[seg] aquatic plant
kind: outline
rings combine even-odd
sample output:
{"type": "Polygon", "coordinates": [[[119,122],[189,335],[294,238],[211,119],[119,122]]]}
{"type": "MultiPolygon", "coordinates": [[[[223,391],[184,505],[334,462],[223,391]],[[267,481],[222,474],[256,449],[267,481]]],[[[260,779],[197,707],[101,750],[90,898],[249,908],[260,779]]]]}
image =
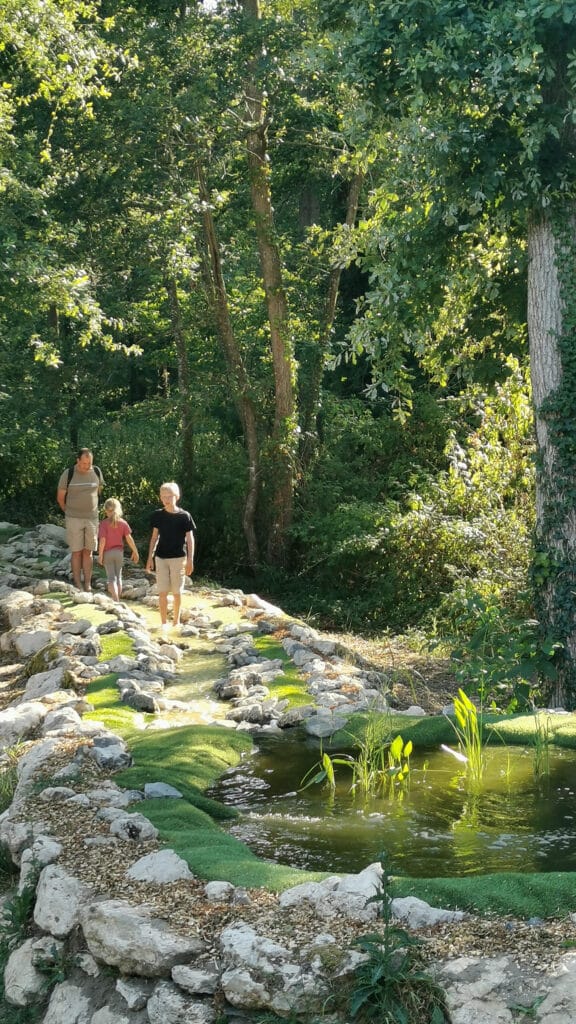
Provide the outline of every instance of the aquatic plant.
{"type": "Polygon", "coordinates": [[[363,796],[376,796],[387,790],[390,797],[407,782],[410,769],[410,757],[413,747],[412,740],[405,744],[400,734],[391,740],[389,734],[389,724],[386,715],[373,713],[368,716],[366,727],[362,737],[353,739],[357,750],[356,756],[342,753],[331,755],[321,750],[320,760],[306,773],[300,784],[301,791],[313,785],[323,784],[333,796],[336,786],[336,767],[344,767],[352,773],[351,790],[363,796]]]}
{"type": "Polygon", "coordinates": [[[413,744],[411,740],[404,744],[401,735],[397,735],[388,748],[388,774],[390,785],[390,789],[401,787],[408,781],[410,769],[410,758],[413,748],[413,744]]]}
{"type": "Polygon", "coordinates": [[[442,745],[442,749],[446,750],[455,756],[465,764],[465,775],[470,788],[479,788],[483,778],[485,763],[483,748],[482,737],[477,708],[463,690],[459,688],[457,697],[454,701],[454,715],[455,721],[449,720],[457,736],[460,750],[456,752],[446,745],[442,745]]]}
{"type": "Polygon", "coordinates": [[[535,777],[540,779],[550,774],[550,746],[551,736],[550,717],[548,712],[534,707],[534,733],[533,740],[534,756],[533,767],[535,777]]]}
{"type": "Polygon", "coordinates": [[[364,795],[374,795],[381,791],[387,781],[388,765],[386,753],[390,745],[390,729],[389,716],[380,712],[370,711],[366,719],[365,727],[362,734],[354,738],[354,745],[357,752],[352,759],[353,782],[352,787],[354,791],[364,795]]]}
{"type": "Polygon", "coordinates": [[[353,767],[353,757],[346,755],[341,755],[331,756],[321,750],[320,760],[307,772],[301,781],[299,790],[303,791],[313,785],[322,784],[329,790],[332,795],[334,794],[336,787],[335,766],[342,765],[352,769],[353,767]]]}

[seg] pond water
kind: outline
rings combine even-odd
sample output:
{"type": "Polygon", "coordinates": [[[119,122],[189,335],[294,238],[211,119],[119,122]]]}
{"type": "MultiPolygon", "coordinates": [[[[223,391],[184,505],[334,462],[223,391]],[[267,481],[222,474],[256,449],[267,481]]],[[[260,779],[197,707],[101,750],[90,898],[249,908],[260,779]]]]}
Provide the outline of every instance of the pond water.
{"type": "Polygon", "coordinates": [[[230,827],[230,832],[249,846],[257,855],[282,863],[313,870],[356,872],[377,859],[384,849],[388,853],[394,873],[415,877],[452,877],[508,871],[531,872],[576,871],[576,751],[550,747],[550,772],[539,782],[534,775],[534,750],[518,747],[486,747],[486,769],[480,793],[472,796],[467,790],[460,763],[440,749],[412,754],[409,784],[405,790],[366,800],[350,793],[351,772],[337,768],[337,787],[333,796],[318,784],[299,792],[304,775],[319,759],[318,746],[297,738],[262,739],[259,748],[237,768],[225,773],[210,791],[211,796],[242,811],[242,818],[230,827]]]}

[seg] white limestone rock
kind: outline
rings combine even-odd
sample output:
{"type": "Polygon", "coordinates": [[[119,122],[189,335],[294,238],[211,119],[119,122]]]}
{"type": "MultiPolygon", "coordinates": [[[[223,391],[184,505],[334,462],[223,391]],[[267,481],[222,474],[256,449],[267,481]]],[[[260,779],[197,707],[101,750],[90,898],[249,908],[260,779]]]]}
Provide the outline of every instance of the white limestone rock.
{"type": "Polygon", "coordinates": [[[8,630],[18,626],[32,615],[34,603],[34,596],[26,591],[16,590],[5,588],[0,594],[0,621],[8,630]]]}
{"type": "Polygon", "coordinates": [[[52,992],[46,1012],[43,1018],[42,1024],[90,1024],[91,1017],[90,1006],[90,1000],[80,987],[69,982],[63,982],[57,985],[52,992]]]}
{"type": "Polygon", "coordinates": [[[248,970],[239,968],[232,968],[227,970],[222,974],[221,981],[222,992],[229,1003],[233,1006],[248,1010],[263,1009],[269,1007],[271,1000],[271,994],[264,984],[254,979],[248,970]]]}
{"type": "Polygon", "coordinates": [[[49,864],[42,871],[39,878],[34,909],[34,921],[38,927],[56,937],[65,938],[79,922],[81,910],[91,897],[92,891],[90,886],[67,872],[57,864],[49,864]]]}
{"type": "Polygon", "coordinates": [[[46,975],[40,972],[34,965],[32,961],[34,939],[28,939],[11,953],[6,964],[4,975],[4,991],[7,1002],[14,1006],[22,1008],[39,1001],[42,994],[46,988],[46,975]]]}
{"type": "Polygon", "coordinates": [[[165,884],[179,880],[193,879],[194,877],[186,861],[170,849],[164,849],[144,856],[130,866],[126,873],[127,877],[139,881],[155,882],[161,884],[165,884]]]}
{"type": "Polygon", "coordinates": [[[13,645],[19,656],[23,658],[28,658],[42,650],[56,638],[56,632],[48,629],[41,628],[22,632],[13,635],[13,645]]]}
{"type": "Polygon", "coordinates": [[[290,958],[290,952],[287,948],[272,940],[261,936],[251,926],[244,922],[239,921],[224,928],[220,936],[220,948],[228,966],[244,966],[266,974],[275,975],[278,963],[290,958]]]}
{"type": "Polygon", "coordinates": [[[165,921],[154,918],[144,906],[135,906],[123,900],[104,900],[82,907],[80,921],[88,949],[97,960],[118,968],[122,973],[154,977],[168,976],[172,968],[179,963],[187,963],[204,951],[204,943],[195,936],[183,936],[171,931],[165,921]]]}
{"type": "Polygon", "coordinates": [[[41,835],[34,840],[31,846],[23,850],[20,861],[20,875],[17,892],[21,895],[30,885],[35,884],[41,870],[46,866],[57,861],[61,854],[63,847],[58,841],[49,836],[41,835]]]}
{"type": "Polygon", "coordinates": [[[209,902],[228,902],[232,899],[235,889],[232,883],[225,881],[210,881],[204,887],[204,892],[209,902]]]}
{"type": "Polygon", "coordinates": [[[463,912],[434,908],[424,901],[415,897],[398,897],[391,900],[391,911],[394,917],[402,921],[410,927],[416,929],[437,925],[436,924],[463,920],[467,915],[463,912]]]}
{"type": "Polygon", "coordinates": [[[215,1009],[209,1004],[199,1000],[195,1000],[186,995],[171,982],[163,981],[157,985],[147,1004],[147,1014],[150,1024],[213,1024],[217,1016],[215,1009]]]}
{"type": "MultiPolygon", "coordinates": [[[[24,692],[23,699],[27,701],[39,699],[61,688],[65,677],[67,673],[65,667],[58,667],[49,670],[33,674],[28,678],[24,692]]],[[[68,697],[72,696],[69,692],[68,697]]]]}
{"type": "Polygon", "coordinates": [[[111,822],[110,829],[111,833],[127,841],[140,842],[157,838],[159,832],[144,815],[137,813],[128,814],[121,811],[117,817],[111,822]]]}
{"type": "Polygon", "coordinates": [[[18,705],[12,705],[0,712],[0,750],[13,746],[19,741],[27,738],[32,735],[46,716],[48,709],[41,701],[27,701],[18,705]]]}
{"type": "Polygon", "coordinates": [[[214,961],[211,965],[204,965],[200,968],[196,968],[185,965],[178,965],[173,968],[171,973],[172,979],[179,987],[190,994],[211,995],[215,993],[218,987],[220,978],[220,969],[214,961]]]}
{"type": "Polygon", "coordinates": [[[132,1011],[136,1011],[144,1009],[152,993],[154,986],[152,982],[142,979],[137,979],[125,977],[120,977],[116,983],[116,990],[126,1004],[128,1009],[132,1011]]]}

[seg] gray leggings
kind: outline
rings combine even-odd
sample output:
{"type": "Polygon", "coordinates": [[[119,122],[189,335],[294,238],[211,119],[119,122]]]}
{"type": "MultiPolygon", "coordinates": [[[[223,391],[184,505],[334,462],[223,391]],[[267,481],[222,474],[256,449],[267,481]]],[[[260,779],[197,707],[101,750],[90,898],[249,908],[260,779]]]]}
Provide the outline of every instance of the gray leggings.
{"type": "Polygon", "coordinates": [[[111,583],[115,582],[120,583],[122,579],[123,549],[115,548],[108,551],[105,550],[103,557],[104,569],[105,567],[108,582],[111,583]]]}

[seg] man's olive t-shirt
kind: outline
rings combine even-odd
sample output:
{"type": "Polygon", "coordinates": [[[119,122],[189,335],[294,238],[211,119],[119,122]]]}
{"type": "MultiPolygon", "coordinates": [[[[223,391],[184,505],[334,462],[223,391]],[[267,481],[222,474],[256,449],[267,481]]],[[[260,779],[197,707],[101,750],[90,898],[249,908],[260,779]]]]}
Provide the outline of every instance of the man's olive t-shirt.
{"type": "Polygon", "coordinates": [[[68,470],[64,471],[58,483],[58,490],[67,490],[65,501],[65,515],[72,518],[87,519],[97,518],[98,512],[98,499],[99,489],[102,483],[95,471],[91,469],[84,473],[80,473],[75,469],[69,485],[67,482],[68,470]]]}

